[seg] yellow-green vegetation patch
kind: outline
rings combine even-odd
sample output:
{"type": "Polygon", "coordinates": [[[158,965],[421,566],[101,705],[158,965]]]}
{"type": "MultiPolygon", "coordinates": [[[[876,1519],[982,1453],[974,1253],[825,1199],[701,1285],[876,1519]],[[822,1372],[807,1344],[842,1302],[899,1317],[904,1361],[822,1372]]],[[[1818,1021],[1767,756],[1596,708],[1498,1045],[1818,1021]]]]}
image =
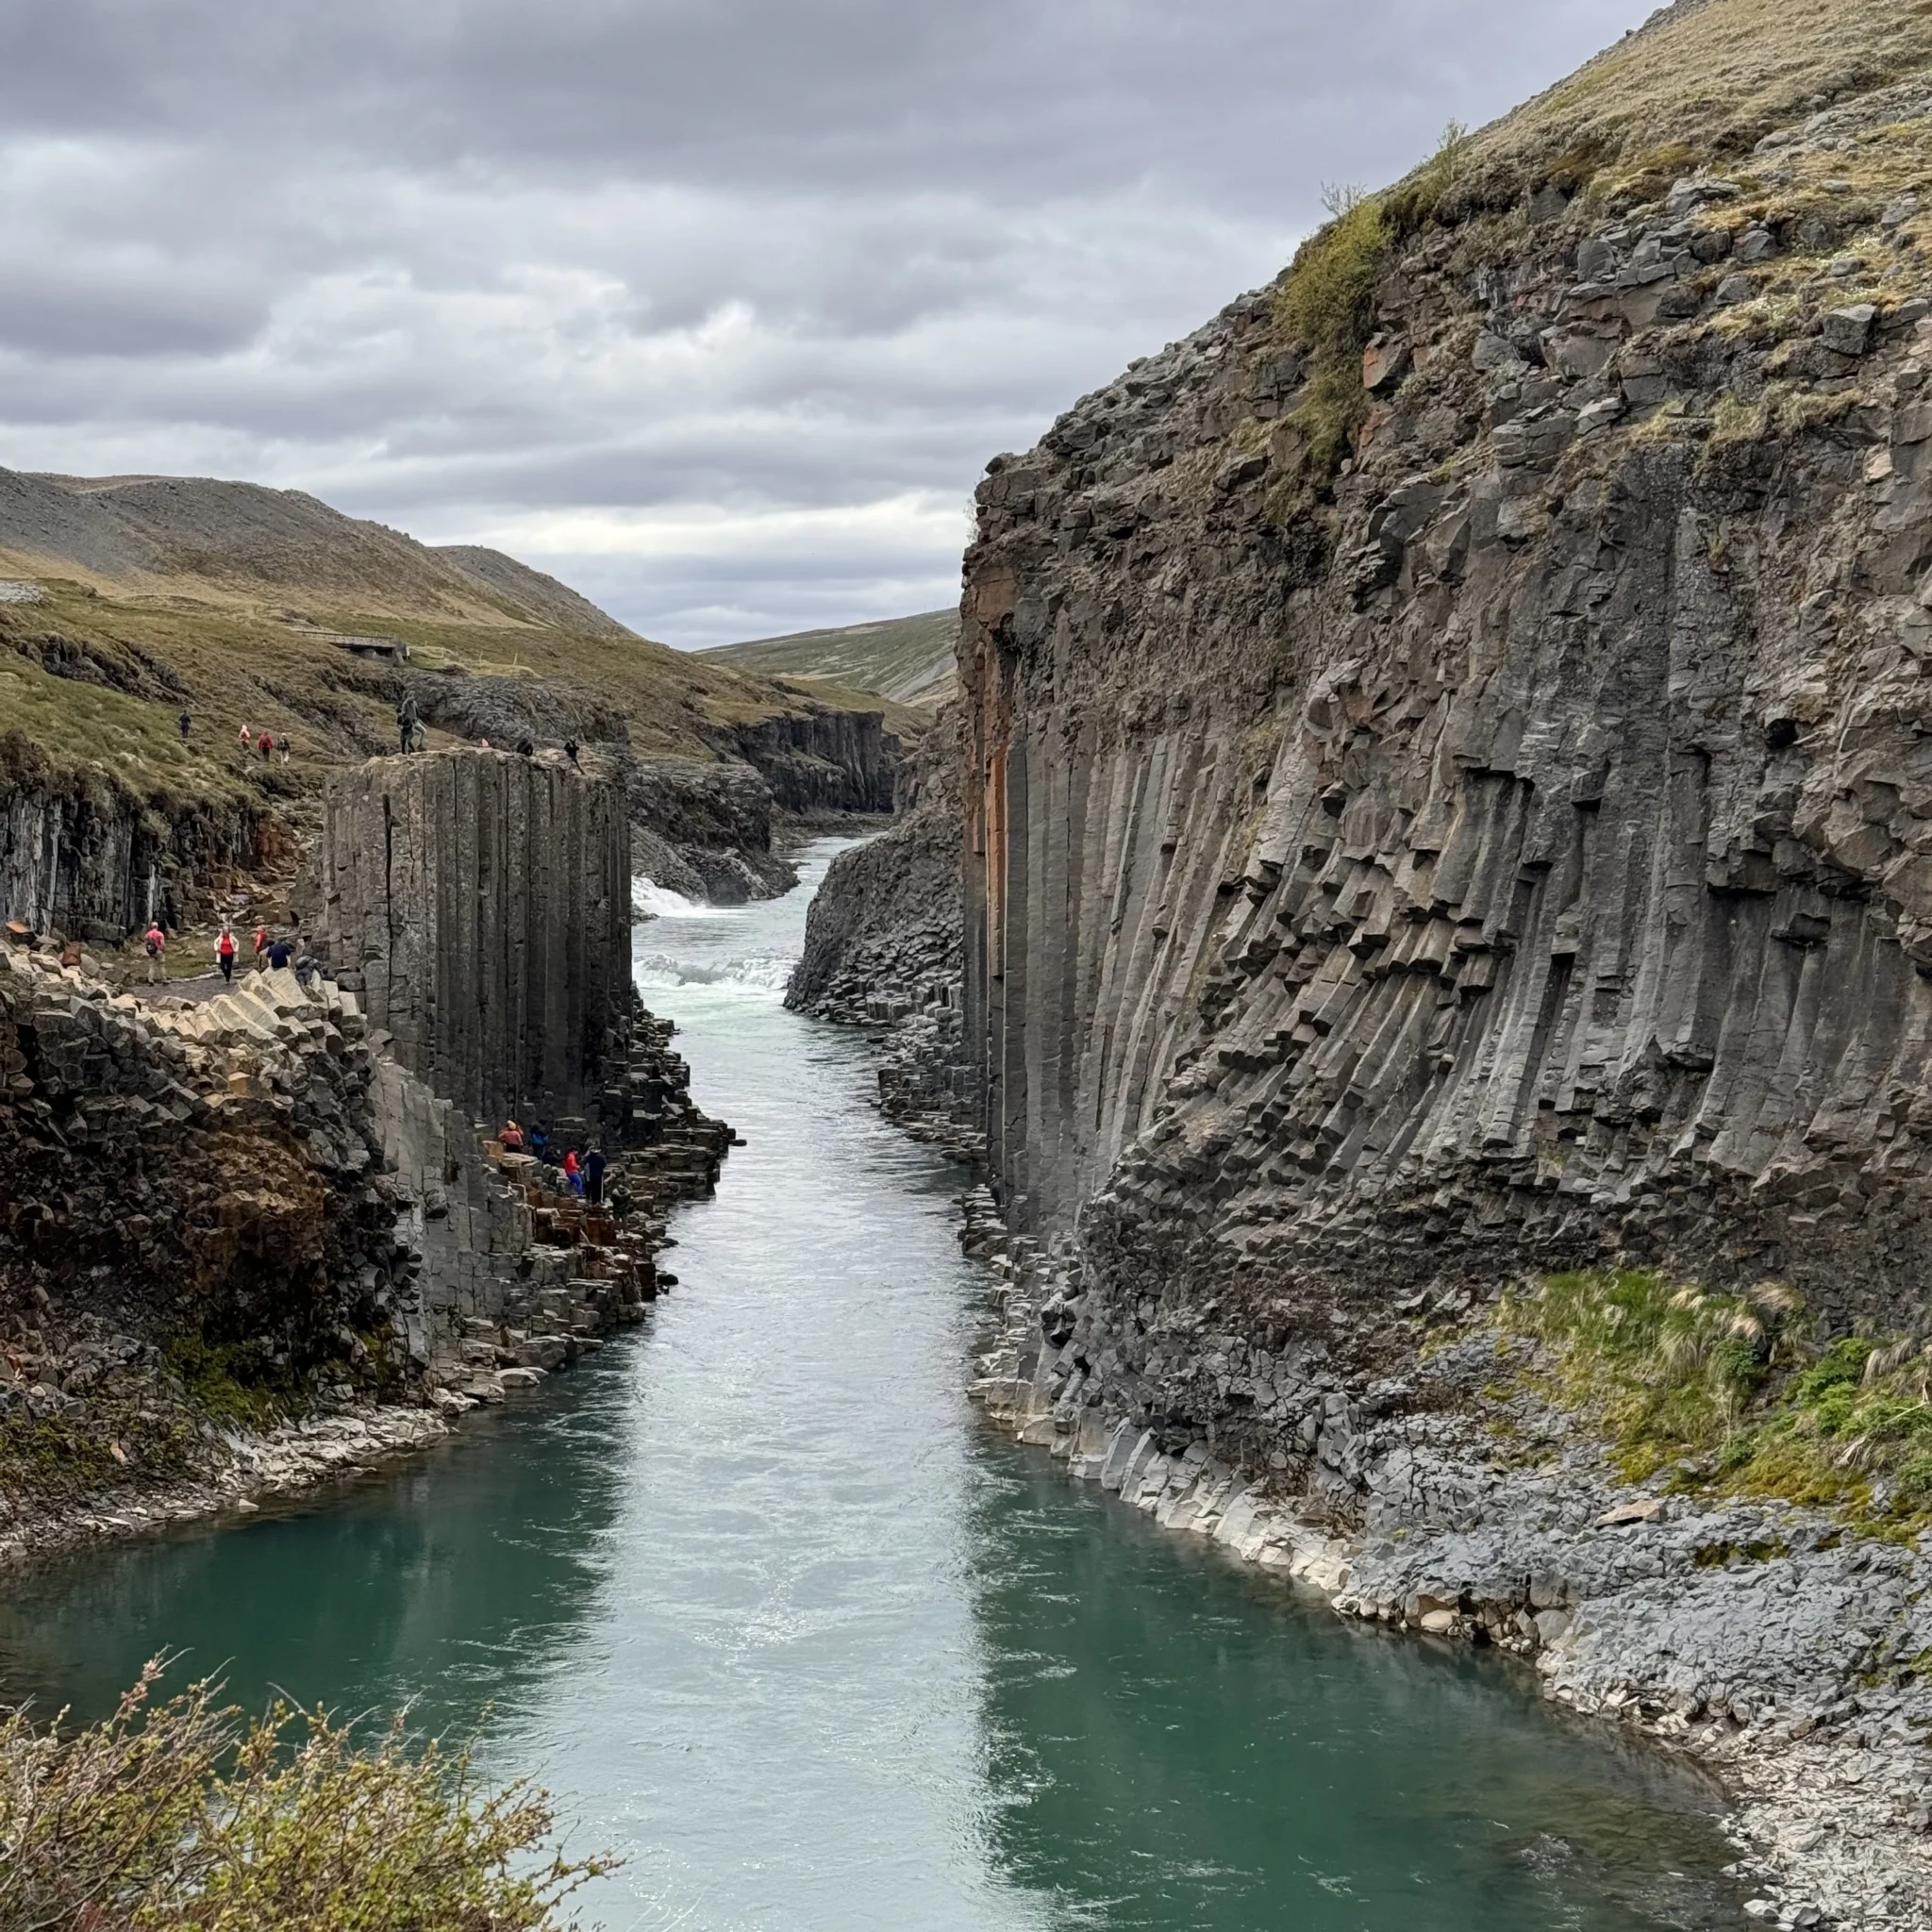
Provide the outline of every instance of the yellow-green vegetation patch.
{"type": "Polygon", "coordinates": [[[18,1407],[0,1424],[0,1489],[13,1496],[50,1501],[83,1498],[139,1475],[176,1474],[187,1469],[197,1440],[193,1430],[180,1415],[166,1415],[137,1402],[94,1399],[82,1409],[68,1409],[38,1417],[18,1407]]]}
{"type": "Polygon", "coordinates": [[[279,1702],[260,1720],[217,1704],[219,1687],[206,1679],[167,1703],[156,1701],[157,1661],[105,1723],[75,1732],[38,1724],[22,1709],[0,1722],[0,1923],[11,1927],[139,1927],[155,1932],[407,1928],[516,1932],[559,1927],[562,1901],[614,1861],[567,1858],[554,1840],[555,1817],[546,1792],[524,1782],[494,1791],[482,1785],[468,1750],[418,1741],[400,1716],[368,1743],[321,1711],[297,1714],[279,1702]]]}
{"type": "Polygon", "coordinates": [[[1619,1474],[1631,1482],[1663,1478],[1687,1491],[1773,1498],[1839,1510],[1850,1524],[1869,1534],[1910,1539],[1932,1521],[1932,1344],[1853,1335],[1812,1349],[1799,1336],[1801,1303],[1790,1288],[1771,1281],[1731,1293],[1678,1282],[1655,1270],[1561,1274],[1504,1303],[1504,1328],[1543,1342],[1554,1360],[1554,1391],[1564,1404],[1601,1421],[1619,1474]]]}
{"type": "Polygon", "coordinates": [[[1342,203],[1335,218],[1301,246],[1276,292],[1276,314],[1281,325],[1307,352],[1310,365],[1304,400],[1291,420],[1305,441],[1310,460],[1319,474],[1332,470],[1346,451],[1349,435],[1368,412],[1360,360],[1374,328],[1375,293],[1391,239],[1375,200],[1358,199],[1342,203]]]}
{"type": "Polygon", "coordinates": [[[1746,1410],[1770,1376],[1784,1341],[1782,1318],[1796,1308],[1796,1298],[1779,1284],[1765,1284],[1747,1294],[1717,1294],[1678,1283],[1653,1270],[1553,1274],[1532,1294],[1505,1299],[1505,1327],[1541,1340],[1557,1353],[1560,1391],[1572,1406],[1596,1410],[1608,1430],[1619,1470],[1630,1481],[1643,1480],[1690,1455],[1717,1450],[1740,1428],[1746,1410]]]}
{"type": "Polygon", "coordinates": [[[174,1337],[165,1350],[165,1364],[180,1381],[190,1405],[211,1421],[260,1432],[269,1431],[303,1407],[301,1391],[293,1378],[278,1371],[257,1347],[249,1344],[212,1344],[193,1333],[174,1337]]]}

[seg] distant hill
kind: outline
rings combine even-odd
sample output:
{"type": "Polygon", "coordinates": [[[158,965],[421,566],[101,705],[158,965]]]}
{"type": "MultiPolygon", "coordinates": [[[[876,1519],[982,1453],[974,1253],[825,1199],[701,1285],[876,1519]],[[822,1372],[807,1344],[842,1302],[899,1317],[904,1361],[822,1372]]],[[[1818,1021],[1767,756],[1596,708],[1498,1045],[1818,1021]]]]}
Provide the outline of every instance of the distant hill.
{"type": "Polygon", "coordinates": [[[954,652],[959,625],[956,608],[901,618],[806,632],[714,647],[697,655],[762,675],[827,682],[844,688],[875,692],[909,707],[930,710],[945,701],[954,691],[954,652]]]}
{"type": "Polygon", "coordinates": [[[232,745],[242,724],[294,741],[293,795],[310,792],[325,768],[391,745],[400,676],[450,670],[484,681],[544,679],[575,716],[620,719],[638,752],[711,759],[779,722],[840,710],[894,708],[815,680],[787,688],[715,658],[695,657],[641,638],[565,585],[499,552],[472,546],[432,547],[379,524],[349,517],[307,493],[217,479],[141,475],[88,478],[0,470],[0,799],[22,745],[62,772],[113,775],[142,795],[217,803],[271,783],[258,769],[244,788],[232,745]],[[407,667],[357,656],[355,640],[406,643],[407,667]],[[193,730],[183,741],[175,720],[185,708],[193,730]]]}
{"type": "Polygon", "coordinates": [[[591,635],[629,639],[636,634],[565,584],[498,551],[481,546],[447,545],[435,547],[432,554],[455,565],[460,571],[509,603],[532,621],[591,635]]]}

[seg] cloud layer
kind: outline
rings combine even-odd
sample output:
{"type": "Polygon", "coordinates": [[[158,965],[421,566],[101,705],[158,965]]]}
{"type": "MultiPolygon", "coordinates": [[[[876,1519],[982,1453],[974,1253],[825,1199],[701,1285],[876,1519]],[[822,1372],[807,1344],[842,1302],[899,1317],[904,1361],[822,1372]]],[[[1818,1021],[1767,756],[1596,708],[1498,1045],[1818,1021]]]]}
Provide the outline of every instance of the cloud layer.
{"type": "Polygon", "coordinates": [[[1643,16],[1633,0],[11,0],[0,81],[0,464],[78,473],[208,473],[301,488],[432,541],[493,542],[565,577],[645,632],[689,646],[950,603],[972,482],[991,452],[1024,446],[1075,396],[1274,274],[1318,215],[1324,180],[1384,181],[1407,168],[1451,116],[1478,123],[1556,77],[1643,16]]]}

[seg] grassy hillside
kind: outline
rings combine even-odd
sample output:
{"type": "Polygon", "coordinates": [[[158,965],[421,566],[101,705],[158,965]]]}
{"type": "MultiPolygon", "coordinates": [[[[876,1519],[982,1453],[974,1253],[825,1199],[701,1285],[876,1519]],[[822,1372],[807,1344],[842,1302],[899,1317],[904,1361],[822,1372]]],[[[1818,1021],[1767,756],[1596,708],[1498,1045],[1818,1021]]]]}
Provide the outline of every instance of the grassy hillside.
{"type": "Polygon", "coordinates": [[[930,711],[951,695],[954,686],[954,650],[959,625],[956,608],[898,619],[794,634],[711,648],[699,656],[742,671],[800,681],[824,682],[853,691],[878,692],[901,704],[930,711]]]}
{"type": "Polygon", "coordinates": [[[1932,62],[1932,0],[1679,0],[1568,77],[1467,142],[1451,203],[1505,207],[1526,188],[1663,192],[1674,178],[1699,162],[1744,158],[1764,136],[1836,101],[1919,75],[1932,62]]]}
{"type": "Polygon", "coordinates": [[[192,478],[51,478],[0,470],[0,578],[25,583],[28,601],[0,601],[0,735],[23,739],[57,769],[115,777],[145,798],[225,797],[241,786],[300,796],[325,767],[392,745],[397,669],[352,655],[333,634],[399,639],[410,646],[409,669],[559,681],[624,719],[638,751],[710,758],[736,725],[861,703],[814,687],[801,692],[640,638],[566,587],[496,552],[467,547],[435,550],[381,525],[348,518],[303,493],[192,478]],[[243,768],[234,744],[242,724],[294,741],[290,771],[243,768]],[[185,744],[175,724],[184,707],[193,721],[185,744]]]}

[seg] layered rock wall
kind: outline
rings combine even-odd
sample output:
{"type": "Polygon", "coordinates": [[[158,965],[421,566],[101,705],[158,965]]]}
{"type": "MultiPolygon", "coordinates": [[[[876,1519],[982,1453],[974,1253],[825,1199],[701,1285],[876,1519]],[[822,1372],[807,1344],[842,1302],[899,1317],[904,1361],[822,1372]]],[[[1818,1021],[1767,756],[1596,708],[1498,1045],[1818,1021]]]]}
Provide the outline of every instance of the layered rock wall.
{"type": "Polygon", "coordinates": [[[9,922],[98,942],[117,943],[157,915],[172,922],[185,917],[213,874],[259,859],[261,830],[257,814],[239,808],[226,813],[201,806],[171,812],[143,803],[110,785],[58,781],[31,758],[13,770],[0,745],[0,924],[9,922]]]}
{"type": "Polygon", "coordinates": [[[330,779],[315,874],[317,949],[333,962],[341,984],[361,993],[371,1024],[391,1035],[396,1058],[475,1119],[599,1120],[608,1107],[613,1129],[627,1111],[607,1090],[621,1074],[632,1010],[629,939],[629,830],[622,791],[571,770],[560,757],[466,751],[382,759],[330,779]]]}
{"type": "Polygon", "coordinates": [[[1457,275],[1445,247],[1421,248],[1384,278],[1379,321],[1408,368],[1327,508],[1296,483],[1300,439],[1282,425],[1303,367],[1268,298],[1255,296],[1065,418],[1034,454],[992,466],[970,565],[962,657],[971,706],[968,1016],[997,1174],[1019,1225],[1063,1227],[1105,1188],[1111,1215],[1210,1235],[1227,1261],[1324,1280],[1371,1299],[1623,1252],[1663,1254],[1727,1278],[1786,1274],[1843,1318],[1916,1308],[1932,1283],[1924,1220],[1932,1111],[1924,1098],[1932,1012],[1932,802],[1922,773],[1931,624],[1920,596],[1932,551],[1932,340],[1922,303],[1841,314],[1819,295],[1816,329],[1772,348],[1728,324],[1692,247],[1739,192],[1687,184],[1684,209],[1593,235],[1560,221],[1531,236],[1508,274],[1457,275]]]}

